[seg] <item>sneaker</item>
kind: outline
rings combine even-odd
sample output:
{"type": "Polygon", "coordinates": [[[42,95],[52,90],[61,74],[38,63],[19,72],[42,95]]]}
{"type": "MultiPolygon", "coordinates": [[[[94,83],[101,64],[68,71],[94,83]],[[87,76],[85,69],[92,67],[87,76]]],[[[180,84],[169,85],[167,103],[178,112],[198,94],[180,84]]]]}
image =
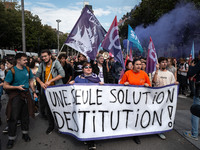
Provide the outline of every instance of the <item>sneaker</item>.
{"type": "Polygon", "coordinates": [[[19,119],[17,122],[17,127],[21,126],[21,121],[19,119]]]}
{"type": "Polygon", "coordinates": [[[14,144],[14,140],[8,140],[7,147],[7,149],[9,149],[13,148],[14,144]]]}
{"type": "Polygon", "coordinates": [[[134,136],[133,139],[134,140],[136,144],[141,144],[140,138],[138,136],[134,136]]]}
{"type": "Polygon", "coordinates": [[[9,133],[8,132],[8,126],[6,126],[6,127],[2,132],[5,134],[9,133]]]}
{"type": "Polygon", "coordinates": [[[96,150],[96,144],[94,143],[88,145],[88,150],[96,150]]]}
{"type": "Polygon", "coordinates": [[[167,139],[165,138],[167,137],[163,134],[161,133],[157,135],[163,140],[167,139]]]}
{"type": "Polygon", "coordinates": [[[192,131],[187,131],[182,134],[186,137],[197,141],[198,139],[198,137],[194,137],[191,132],[192,131]]]}
{"type": "Polygon", "coordinates": [[[46,130],[46,134],[49,135],[51,134],[54,129],[55,128],[50,127],[46,130]]]}
{"type": "Polygon", "coordinates": [[[22,138],[25,142],[27,142],[31,141],[31,139],[28,134],[24,134],[23,133],[22,138]]]}
{"type": "Polygon", "coordinates": [[[89,143],[86,141],[83,142],[85,146],[86,145],[89,143]]]}

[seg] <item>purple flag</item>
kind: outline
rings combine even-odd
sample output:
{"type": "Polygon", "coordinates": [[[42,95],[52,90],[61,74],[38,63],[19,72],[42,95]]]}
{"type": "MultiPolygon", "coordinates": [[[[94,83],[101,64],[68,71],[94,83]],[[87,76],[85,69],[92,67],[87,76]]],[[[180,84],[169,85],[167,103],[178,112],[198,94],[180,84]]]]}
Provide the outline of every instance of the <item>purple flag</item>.
{"type": "Polygon", "coordinates": [[[118,27],[117,22],[117,17],[115,17],[104,40],[102,43],[101,47],[107,50],[113,54],[116,61],[118,61],[122,66],[125,71],[125,69],[124,61],[122,53],[121,48],[119,37],[118,27]]]}
{"type": "Polygon", "coordinates": [[[83,11],[77,22],[73,28],[66,41],[65,44],[76,50],[93,60],[97,57],[96,56],[98,49],[99,46],[102,41],[103,40],[106,33],[105,29],[102,27],[100,23],[91,11],[86,7],[83,10],[83,11]]]}
{"type": "Polygon", "coordinates": [[[150,43],[149,41],[148,52],[147,61],[146,65],[147,63],[146,69],[146,73],[151,73],[156,70],[157,58],[157,56],[153,42],[150,36],[150,43]]]}

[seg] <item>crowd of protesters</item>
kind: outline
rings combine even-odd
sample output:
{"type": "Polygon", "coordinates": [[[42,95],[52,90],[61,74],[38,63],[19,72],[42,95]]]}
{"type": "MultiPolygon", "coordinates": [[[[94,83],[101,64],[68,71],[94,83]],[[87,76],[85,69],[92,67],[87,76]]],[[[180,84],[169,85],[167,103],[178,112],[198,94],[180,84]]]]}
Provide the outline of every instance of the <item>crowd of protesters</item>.
{"type": "MultiPolygon", "coordinates": [[[[104,55],[105,51],[99,51],[95,60],[88,62],[86,56],[80,53],[76,56],[67,56],[63,53],[58,56],[57,58],[53,56],[49,50],[42,50],[40,58],[32,57],[28,57],[23,53],[16,54],[15,58],[6,58],[5,60],[1,60],[0,67],[0,99],[3,94],[9,94],[9,99],[6,110],[7,126],[3,132],[4,133],[8,133],[8,139],[7,148],[13,148],[16,135],[17,125],[21,124],[22,132],[22,138],[28,143],[31,139],[28,134],[29,126],[29,116],[33,117],[38,112],[42,118],[48,120],[48,126],[45,134],[51,134],[55,127],[55,123],[45,95],[44,90],[49,86],[65,84],[84,83],[99,83],[100,85],[108,83],[113,84],[135,85],[152,86],[158,87],[170,84],[179,84],[179,94],[183,96],[187,96],[194,99],[194,104],[200,104],[199,94],[200,76],[200,53],[198,58],[192,60],[181,58],[180,59],[160,57],[155,71],[151,75],[146,73],[146,59],[142,57],[136,57],[132,60],[126,60],[126,69],[123,75],[122,72],[123,68],[120,63],[115,61],[114,57],[111,55],[108,57],[104,55]]],[[[198,140],[198,130],[199,118],[193,115],[192,116],[192,130],[184,133],[186,137],[196,140],[198,140]]],[[[89,149],[96,149],[95,141],[87,142],[89,149]]],[[[132,137],[136,143],[141,144],[139,137],[132,137]]],[[[159,134],[159,137],[164,140],[166,138],[164,134],[159,134]]],[[[0,102],[0,108],[2,107],[0,102]]],[[[2,121],[0,117],[0,123],[2,121]]]]}

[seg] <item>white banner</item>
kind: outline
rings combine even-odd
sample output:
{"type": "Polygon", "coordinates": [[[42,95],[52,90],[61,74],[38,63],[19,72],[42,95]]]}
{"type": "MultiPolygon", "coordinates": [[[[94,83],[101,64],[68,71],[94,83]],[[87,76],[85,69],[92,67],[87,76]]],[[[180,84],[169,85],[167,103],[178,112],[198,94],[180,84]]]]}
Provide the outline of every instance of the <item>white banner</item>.
{"type": "Polygon", "coordinates": [[[153,134],[169,131],[173,128],[173,124],[175,116],[178,91],[178,85],[172,85],[156,88],[148,87],[129,86],[110,84],[101,85],[93,84],[76,84],[74,85],[65,85],[48,87],[45,92],[49,105],[60,132],[70,134],[82,141],[103,139],[123,137],[140,135],[153,134]]]}

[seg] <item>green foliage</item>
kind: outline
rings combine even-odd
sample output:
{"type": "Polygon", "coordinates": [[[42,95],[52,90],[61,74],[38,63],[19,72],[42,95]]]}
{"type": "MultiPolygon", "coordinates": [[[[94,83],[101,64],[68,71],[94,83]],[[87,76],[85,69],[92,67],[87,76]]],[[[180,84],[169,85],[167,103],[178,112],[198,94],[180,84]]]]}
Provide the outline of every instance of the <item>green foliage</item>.
{"type": "Polygon", "coordinates": [[[126,13],[130,16],[125,15],[123,18],[127,17],[128,18],[124,25],[120,27],[120,35],[124,38],[126,38],[127,30],[128,23],[129,24],[134,28],[139,25],[144,25],[142,26],[146,27],[149,25],[154,23],[164,14],[175,8],[176,4],[180,1],[178,0],[142,0],[142,1],[139,6],[135,7],[130,13],[126,13]]]}
{"type": "MultiPolygon", "coordinates": [[[[25,24],[26,44],[26,50],[29,51],[35,52],[39,52],[43,49],[53,49],[57,48],[57,34],[56,30],[47,25],[42,25],[41,20],[38,15],[34,15],[30,12],[25,10],[25,24]]],[[[4,3],[0,2],[0,49],[13,49],[22,50],[22,19],[21,15],[22,13],[20,7],[21,6],[16,6],[16,9],[5,9],[3,4],[4,3]]],[[[63,34],[65,35],[60,35],[60,43],[63,44],[67,37],[67,34],[63,34]]]]}

